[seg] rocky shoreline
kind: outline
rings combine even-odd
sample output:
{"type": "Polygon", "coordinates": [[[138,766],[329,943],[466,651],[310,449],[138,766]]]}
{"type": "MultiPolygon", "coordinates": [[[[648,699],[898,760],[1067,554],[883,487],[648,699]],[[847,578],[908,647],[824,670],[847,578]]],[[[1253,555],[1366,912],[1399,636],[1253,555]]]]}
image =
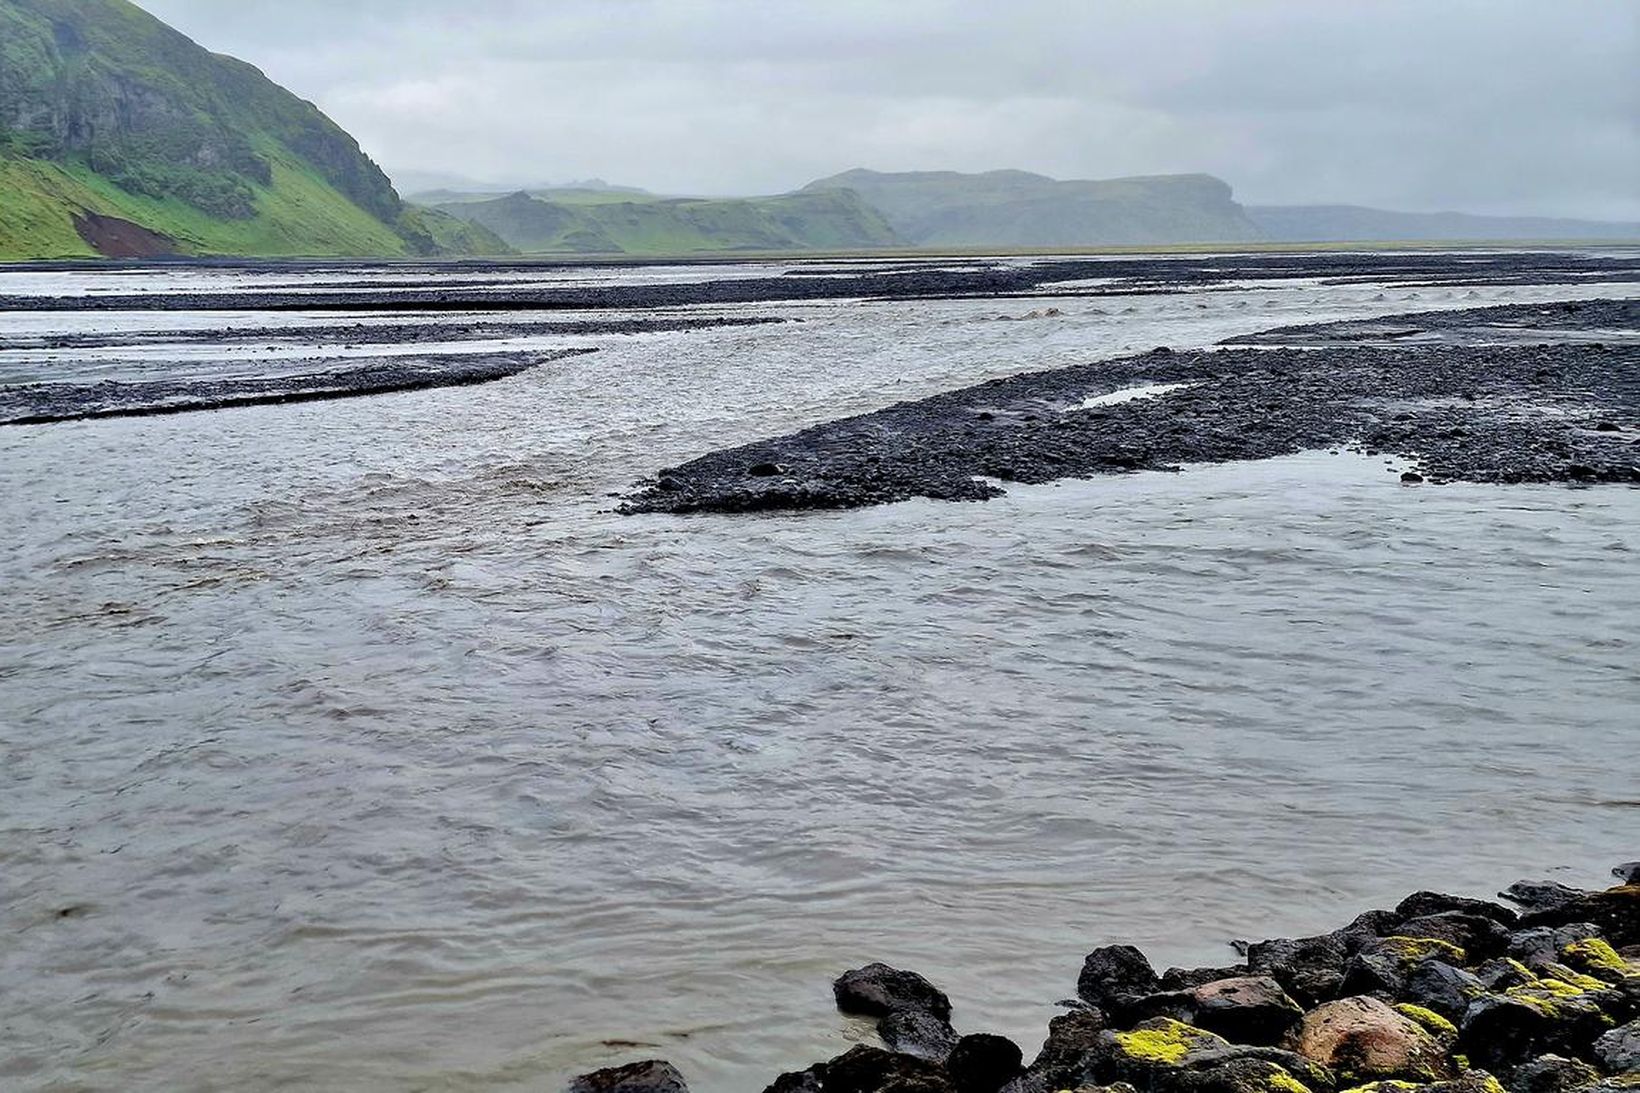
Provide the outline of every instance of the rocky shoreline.
{"type": "Polygon", "coordinates": [[[678,513],[852,508],[918,498],[982,500],[1000,495],[1006,482],[1037,484],[1068,478],[1270,457],[1347,446],[1370,454],[1393,453],[1417,464],[1404,481],[1640,483],[1640,339],[1640,304],[1630,299],[1409,314],[1360,325],[1292,328],[1256,335],[1259,347],[1175,352],[1165,347],[1133,357],[1005,378],[715,453],[658,472],[625,500],[623,511],[678,513]],[[1533,329],[1553,331],[1553,340],[1531,338],[1533,329]],[[1397,332],[1393,344],[1383,344],[1385,327],[1397,332]]]}
{"type": "MultiPolygon", "coordinates": [[[[1066,1012],[1051,1020],[1042,1049],[1028,1065],[1018,1044],[991,1033],[958,1034],[945,993],[919,974],[877,963],[846,972],[833,984],[839,1010],[877,1018],[882,1047],[860,1045],[833,1059],[779,1076],[763,1093],[1311,1093],[1619,1093],[1640,1089],[1640,861],[1614,868],[1618,886],[1593,892],[1542,881],[1519,881],[1499,893],[1510,904],[1421,890],[1390,909],[1369,909],[1338,930],[1315,936],[1235,944],[1240,960],[1227,966],[1158,971],[1131,945],[1106,945],[1087,954],[1066,1012]]],[[[584,1075],[571,1083],[567,1093],[689,1093],[684,1075],[664,1060],[645,1060],[584,1075]]]]}

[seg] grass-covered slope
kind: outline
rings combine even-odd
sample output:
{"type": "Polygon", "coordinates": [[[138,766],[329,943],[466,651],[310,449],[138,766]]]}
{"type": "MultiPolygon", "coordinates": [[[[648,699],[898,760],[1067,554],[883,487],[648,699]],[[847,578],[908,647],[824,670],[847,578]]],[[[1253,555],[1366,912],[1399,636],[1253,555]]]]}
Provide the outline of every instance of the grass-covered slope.
{"type": "Polygon", "coordinates": [[[1230,186],[1208,175],[1170,175],[1095,181],[1063,181],[1015,170],[968,174],[947,171],[885,173],[857,169],[811,183],[799,193],[853,191],[884,215],[894,230],[908,242],[921,245],[1054,247],[1251,241],[1259,238],[1258,230],[1232,198],[1230,186]]]}
{"type": "Polygon", "coordinates": [[[666,255],[735,251],[836,250],[892,246],[902,242],[880,213],[849,191],[800,193],[768,197],[724,199],[662,198],[652,196],[580,191],[534,194],[523,191],[497,199],[452,201],[439,206],[440,211],[486,227],[516,249],[531,253],[666,255]]]}
{"type": "Polygon", "coordinates": [[[249,64],[211,53],[125,0],[0,0],[0,259],[100,254],[401,255],[504,248],[499,241],[403,204],[387,178],[350,137],[313,106],[268,80],[249,64]]]}

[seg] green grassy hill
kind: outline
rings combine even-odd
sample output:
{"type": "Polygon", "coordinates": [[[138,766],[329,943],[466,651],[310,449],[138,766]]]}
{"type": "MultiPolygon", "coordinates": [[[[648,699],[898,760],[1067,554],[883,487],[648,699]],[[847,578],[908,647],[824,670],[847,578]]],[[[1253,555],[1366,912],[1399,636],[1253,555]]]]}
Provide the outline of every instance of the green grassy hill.
{"type": "Polygon", "coordinates": [[[709,252],[861,249],[899,245],[901,241],[880,213],[851,192],[800,193],[767,197],[722,199],[672,198],[605,191],[568,191],[521,192],[497,198],[484,195],[442,195],[456,198],[438,206],[439,211],[488,228],[514,248],[529,253],[680,255],[709,252]]]}
{"type": "Polygon", "coordinates": [[[0,0],[0,258],[174,254],[384,256],[506,252],[509,248],[487,231],[402,202],[387,178],[350,137],[313,106],[268,80],[254,66],[207,51],[125,0],[0,0]]]}

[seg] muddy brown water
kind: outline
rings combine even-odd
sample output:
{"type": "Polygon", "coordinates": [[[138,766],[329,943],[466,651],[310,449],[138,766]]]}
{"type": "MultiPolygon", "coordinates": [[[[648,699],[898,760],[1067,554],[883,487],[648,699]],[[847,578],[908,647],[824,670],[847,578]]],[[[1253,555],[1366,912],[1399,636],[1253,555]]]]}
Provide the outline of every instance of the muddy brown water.
{"type": "MultiPolygon", "coordinates": [[[[575,1071],[646,1055],[672,1058],[700,1090],[745,1093],[870,1034],[833,1012],[829,978],[872,958],[919,969],[952,993],[957,1027],[1013,1035],[1030,1054],[1090,946],[1131,940],[1161,963],[1223,963],[1230,938],[1324,929],[1421,886],[1485,894],[1524,874],[1592,884],[1640,838],[1632,762],[1640,697],[1640,490],[1404,486],[1386,461],[1333,453],[1019,489],[989,504],[914,503],[792,518],[614,516],[610,493],[692,454],[997,376],[1303,322],[1482,304],[1634,294],[1630,285],[1439,289],[1297,280],[1208,295],[740,306],[690,312],[799,318],[790,324],[625,336],[462,342],[462,353],[599,348],[494,384],[299,405],[0,429],[0,587],[0,1089],[557,1089],[575,1071]]],[[[325,353],[371,356],[396,347],[303,344],[300,329],[337,318],[291,314],[292,343],[269,347],[144,339],[133,347],[0,353],[0,382],[266,372],[325,353]]],[[[245,314],[0,314],[4,333],[231,327],[245,314]]],[[[0,296],[47,275],[53,292],[109,291],[113,275],[0,273],[0,296]]],[[[242,274],[166,269],[155,291],[214,289],[242,274]]]]}

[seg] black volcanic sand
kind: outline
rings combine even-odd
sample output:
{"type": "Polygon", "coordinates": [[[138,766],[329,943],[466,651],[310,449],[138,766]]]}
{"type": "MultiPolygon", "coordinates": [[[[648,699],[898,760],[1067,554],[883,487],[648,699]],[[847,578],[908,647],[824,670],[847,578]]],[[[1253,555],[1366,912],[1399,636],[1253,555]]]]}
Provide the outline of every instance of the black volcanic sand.
{"type": "MultiPolygon", "coordinates": [[[[404,281],[364,288],[38,297],[0,297],[0,311],[497,311],[616,308],[622,309],[832,299],[941,299],[1001,296],[1122,296],[1307,277],[1338,284],[1390,282],[1411,288],[1565,284],[1640,280],[1640,258],[1544,252],[1458,254],[1436,253],[1237,254],[1166,257],[1048,259],[1026,263],[970,259],[935,268],[869,269],[832,277],[771,276],[681,284],[517,286],[447,281],[448,272],[472,270],[474,266],[427,267],[424,279],[403,268],[404,281]],[[1112,282],[1098,286],[1055,287],[1092,278],[1112,282]]],[[[244,263],[221,268],[289,273],[290,265],[244,263]]],[[[493,271],[531,269],[529,264],[495,263],[482,267],[493,271]]]]}
{"type": "MultiPolygon", "coordinates": [[[[1058,479],[1270,457],[1341,446],[1405,457],[1418,465],[1407,481],[1640,483],[1640,346],[1564,342],[1555,345],[1444,344],[1391,347],[1346,344],[1322,349],[1271,348],[1178,352],[1161,349],[1140,356],[1006,378],[712,454],[660,473],[625,502],[622,511],[679,513],[850,508],[909,499],[983,500],[1001,494],[1000,482],[1046,483],[1058,479]],[[1164,395],[1086,409],[1083,400],[1136,387],[1176,383],[1190,385],[1164,395]]],[[[1596,301],[1567,310],[1555,320],[1596,332],[1635,326],[1636,310],[1630,301],[1596,301]]],[[[1490,323],[1539,315],[1542,305],[1484,309],[1490,323]]],[[[1444,313],[1428,325],[1476,323],[1472,313],[1444,313]]],[[[1392,321],[1409,325],[1430,317],[1401,316],[1392,321]]]]}
{"type": "Polygon", "coordinates": [[[551,361],[596,350],[578,349],[544,353],[488,355],[439,355],[398,358],[357,366],[273,377],[209,380],[121,382],[109,381],[92,384],[45,383],[0,387],[0,425],[25,425],[111,417],[156,415],[223,408],[322,400],[483,383],[510,377],[551,361]]]}
{"type": "Polygon", "coordinates": [[[770,317],[702,318],[554,321],[479,320],[464,322],[343,324],[145,331],[115,331],[80,334],[26,334],[0,335],[0,350],[71,350],[125,346],[203,343],[229,345],[288,344],[292,342],[354,345],[485,340],[535,336],[599,336],[678,332],[780,323],[792,320],[770,317]]]}

